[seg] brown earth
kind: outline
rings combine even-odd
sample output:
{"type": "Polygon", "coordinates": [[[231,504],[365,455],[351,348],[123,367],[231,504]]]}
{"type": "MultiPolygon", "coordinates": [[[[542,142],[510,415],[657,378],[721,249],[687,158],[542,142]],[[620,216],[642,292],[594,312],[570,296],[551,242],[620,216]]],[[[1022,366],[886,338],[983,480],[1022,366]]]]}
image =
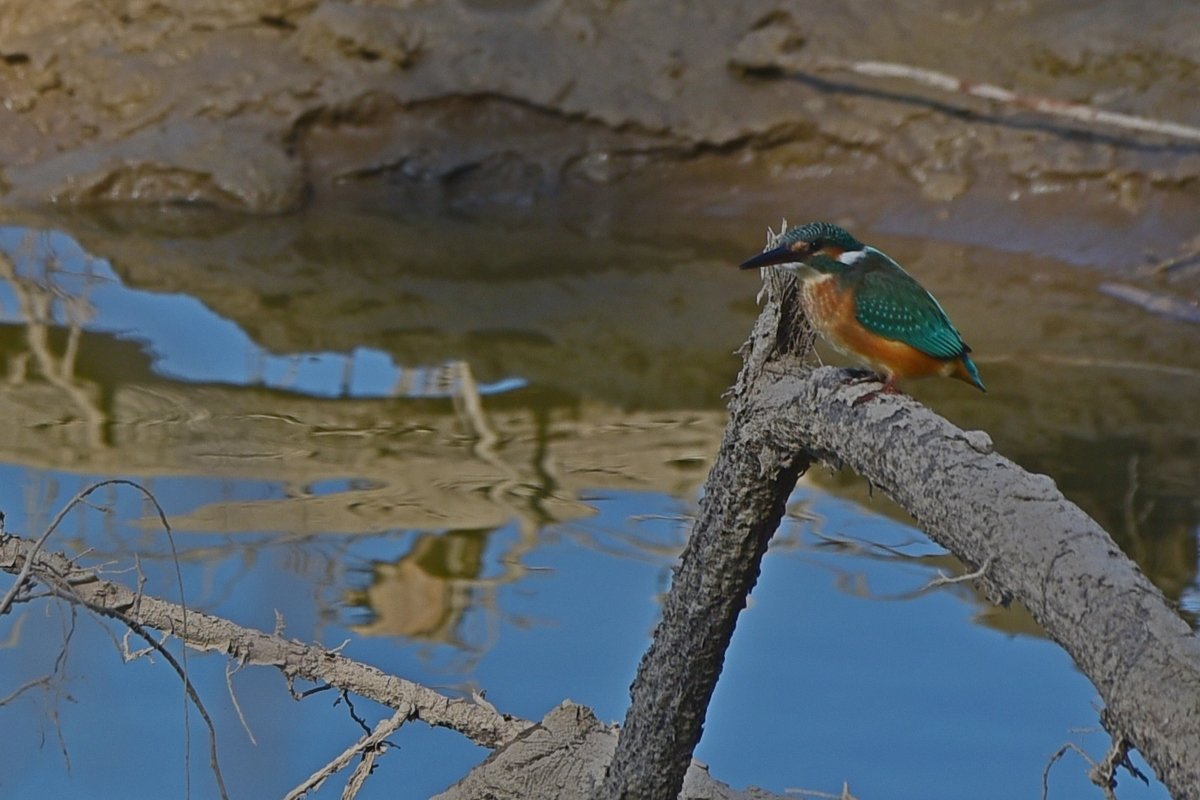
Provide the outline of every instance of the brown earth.
{"type": "Polygon", "coordinates": [[[14,4],[0,20],[0,184],[10,203],[197,202],[270,213],[368,188],[399,204],[557,206],[620,185],[647,207],[775,216],[816,195],[826,216],[864,217],[915,234],[929,233],[953,213],[954,238],[997,244],[1017,238],[1085,260],[1142,260],[1148,241],[1170,249],[1193,234],[1200,146],[1072,126],[967,98],[832,74],[795,75],[777,67],[796,55],[898,61],[1052,97],[1194,125],[1200,122],[1193,88],[1200,83],[1199,8],[1182,4],[1038,2],[817,2],[800,9],[774,0],[643,2],[612,0],[394,0],[388,3],[317,0],[143,0],[132,2],[49,0],[14,4]]]}

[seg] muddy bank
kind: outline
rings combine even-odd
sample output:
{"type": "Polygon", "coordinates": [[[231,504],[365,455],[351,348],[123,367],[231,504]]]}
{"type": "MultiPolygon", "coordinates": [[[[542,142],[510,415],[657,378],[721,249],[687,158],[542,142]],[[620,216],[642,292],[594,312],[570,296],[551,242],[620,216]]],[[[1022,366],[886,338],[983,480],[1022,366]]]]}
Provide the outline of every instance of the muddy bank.
{"type": "Polygon", "coordinates": [[[1050,195],[1071,207],[1079,197],[1120,217],[1164,210],[1168,220],[1195,201],[1200,148],[1074,129],[964,98],[937,97],[906,86],[823,75],[798,76],[774,67],[799,54],[907,62],[1042,94],[1185,123],[1200,124],[1200,110],[1190,101],[1200,70],[1190,32],[1200,27],[1200,8],[1111,1],[1083,8],[1047,2],[983,4],[951,11],[924,0],[891,4],[822,2],[800,11],[771,0],[705,1],[683,4],[549,0],[361,3],[303,0],[126,3],[123,11],[83,0],[52,0],[11,10],[0,21],[0,182],[10,202],[200,202],[260,212],[294,209],[311,199],[368,186],[412,203],[532,205],[636,178],[693,182],[707,196],[733,185],[777,209],[799,181],[818,179],[849,214],[879,181],[901,184],[901,204],[933,208],[980,194],[985,201],[1036,205],[1050,195]]]}

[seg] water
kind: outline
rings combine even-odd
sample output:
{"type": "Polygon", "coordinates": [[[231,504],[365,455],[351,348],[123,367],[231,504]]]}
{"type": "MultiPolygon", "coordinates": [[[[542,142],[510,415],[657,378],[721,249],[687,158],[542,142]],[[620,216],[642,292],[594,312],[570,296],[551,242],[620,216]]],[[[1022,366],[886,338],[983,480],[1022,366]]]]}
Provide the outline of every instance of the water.
{"type": "MultiPolygon", "coordinates": [[[[697,242],[691,227],[594,231],[563,224],[438,218],[394,219],[345,211],[260,220],[179,211],[52,219],[0,232],[15,269],[0,286],[0,350],[8,378],[0,398],[0,501],[10,531],[38,533],[73,495],[100,478],[131,478],[149,487],[170,517],[189,604],[268,631],[282,618],[289,636],[345,648],[345,654],[455,695],[481,688],[499,709],[536,720],[567,697],[618,721],[725,421],[720,396],[738,369],[732,353],[752,325],[757,278],[731,269],[758,237],[697,242]]],[[[994,610],[965,584],[914,594],[935,575],[958,566],[856,477],[815,471],[800,482],[733,642],[697,756],[727,783],[838,792],[844,780],[859,797],[1037,797],[1049,757],[1067,742],[1102,756],[1094,690],[1020,609],[994,610]]],[[[909,388],[960,425],[988,429],[1004,454],[1047,474],[1110,530],[1168,596],[1194,614],[1200,461],[1195,330],[1119,304],[1094,290],[1102,278],[1076,266],[982,249],[890,238],[885,246],[933,288],[975,349],[990,395],[948,381],[909,388]]],[[[1,708],[0,792],[5,796],[181,796],[214,797],[205,731],[192,711],[188,771],[180,682],[158,656],[125,663],[107,625],[45,600],[20,607],[0,625],[0,696],[44,674],[53,678],[1,708]]],[[[188,669],[216,723],[222,768],[233,797],[279,797],[359,737],[360,729],[332,691],[293,701],[278,673],[248,666],[230,678],[246,727],[230,698],[224,660],[192,655],[188,669]]],[[[148,507],[131,491],[103,488],[64,522],[49,548],[78,551],[131,584],[140,568],[150,593],[178,596],[171,548],[148,507]]],[[[400,730],[362,797],[422,798],[442,790],[487,754],[461,737],[413,723],[400,730]]],[[[1072,752],[1050,772],[1051,798],[1087,793],[1086,765],[1072,752]]],[[[1167,796],[1123,776],[1122,798],[1167,796]]],[[[372,723],[386,712],[351,697],[355,712],[372,723]]]]}

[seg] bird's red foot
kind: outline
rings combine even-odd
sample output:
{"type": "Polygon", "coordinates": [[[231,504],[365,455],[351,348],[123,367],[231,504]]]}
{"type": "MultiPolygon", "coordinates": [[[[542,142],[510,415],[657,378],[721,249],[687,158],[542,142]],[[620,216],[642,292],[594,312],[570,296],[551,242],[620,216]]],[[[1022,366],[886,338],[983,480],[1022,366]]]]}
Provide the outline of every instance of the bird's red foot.
{"type": "MultiPolygon", "coordinates": [[[[880,394],[904,394],[895,384],[895,380],[894,376],[889,376],[880,388],[863,394],[856,398],[852,403],[852,407],[856,407],[874,398],[880,394]]],[[[870,378],[857,378],[852,383],[861,383],[870,380],[878,380],[878,377],[872,374],[870,378]]]]}

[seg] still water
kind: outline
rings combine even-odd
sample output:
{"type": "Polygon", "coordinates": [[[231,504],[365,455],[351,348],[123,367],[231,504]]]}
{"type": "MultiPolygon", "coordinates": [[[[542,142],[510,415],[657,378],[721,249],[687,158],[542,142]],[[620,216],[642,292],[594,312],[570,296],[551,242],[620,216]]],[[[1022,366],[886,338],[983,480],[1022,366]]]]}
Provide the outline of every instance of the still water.
{"type": "MultiPolygon", "coordinates": [[[[731,267],[760,245],[761,232],[632,231],[458,218],[399,219],[346,211],[261,220],[170,209],[152,214],[58,217],[0,230],[0,351],[6,378],[0,397],[0,503],[10,531],[36,535],[76,492],[103,478],[129,478],[149,487],[170,518],[189,606],[333,647],[382,669],[454,694],[479,689],[501,710],[536,720],[567,697],[618,721],[725,421],[720,396],[739,366],[732,353],[752,326],[758,280],[731,267]]],[[[739,786],[840,792],[844,780],[859,798],[1036,798],[1050,757],[1067,742],[1102,756],[1096,692],[1020,609],[995,610],[966,586],[913,591],[957,564],[854,476],[817,470],[800,481],[735,637],[697,755],[718,779],[739,786]]],[[[1200,609],[1196,569],[1200,512],[1199,331],[1116,302],[1096,290],[1103,277],[1077,265],[880,233],[867,237],[909,265],[939,297],[975,349],[990,395],[946,380],[909,388],[959,425],[987,429],[1003,453],[1047,474],[1110,531],[1190,620],[1200,609]]],[[[189,768],[180,683],[159,657],[123,662],[121,631],[43,599],[0,620],[0,697],[43,675],[52,679],[0,707],[2,797],[215,797],[204,730],[192,712],[189,768]]],[[[361,729],[331,692],[293,701],[279,674],[193,654],[188,668],[216,723],[221,766],[233,798],[280,797],[355,740],[361,729]]],[[[178,595],[170,544],[141,498],[122,489],[102,490],[70,516],[48,546],[103,564],[110,576],[174,600],[178,595]]],[[[487,754],[457,735],[409,723],[360,796],[423,799],[447,787],[487,754]]],[[[1082,759],[1071,752],[1049,772],[1050,798],[1096,796],[1082,759]]],[[[1119,797],[1163,798],[1165,790],[1122,776],[1119,797]]],[[[385,711],[359,699],[352,710],[372,725],[385,711]]],[[[317,796],[340,796],[339,778],[317,796]]]]}

